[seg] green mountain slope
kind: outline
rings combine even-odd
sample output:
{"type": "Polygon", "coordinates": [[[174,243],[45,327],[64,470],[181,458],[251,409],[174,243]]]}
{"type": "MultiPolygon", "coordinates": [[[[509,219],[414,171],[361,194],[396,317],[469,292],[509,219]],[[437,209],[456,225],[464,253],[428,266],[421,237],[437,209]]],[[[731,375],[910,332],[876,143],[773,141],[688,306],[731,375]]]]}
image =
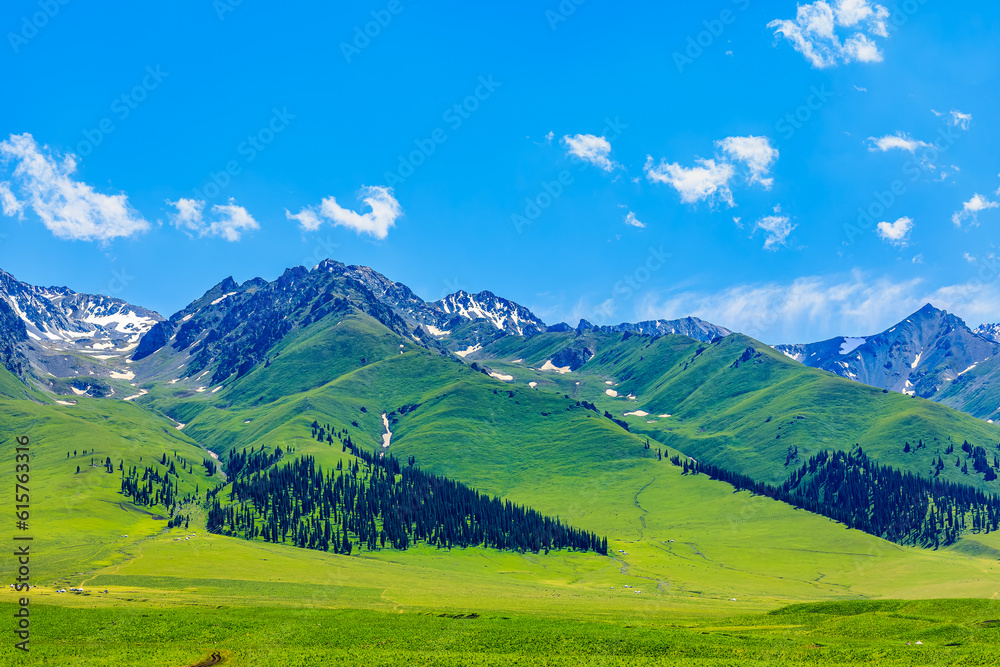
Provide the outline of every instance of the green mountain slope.
{"type": "Polygon", "coordinates": [[[709,345],[679,336],[656,338],[589,333],[549,333],[523,342],[505,338],[474,355],[499,373],[514,376],[514,383],[537,382],[539,388],[570,393],[624,418],[634,432],[645,434],[697,458],[773,483],[784,479],[790,447],[798,456],[790,462],[801,462],[823,449],[847,449],[859,443],[876,462],[931,476],[939,456],[949,459],[939,478],[1000,491],[997,482],[985,483],[982,475],[965,475],[954,465],[955,454],[944,454],[952,444],[957,451],[965,440],[996,454],[1000,436],[998,427],[930,401],[878,390],[793,362],[771,348],[737,333],[709,345]],[[568,349],[589,349],[594,358],[570,373],[538,370],[568,349]],[[649,415],[624,415],[639,410],[649,415]],[[904,453],[905,443],[911,443],[911,452],[904,453]]]}
{"type": "MultiPolygon", "coordinates": [[[[31,457],[29,475],[30,516],[25,534],[33,536],[37,550],[47,555],[32,568],[36,583],[77,571],[81,565],[108,562],[123,546],[162,530],[171,512],[166,506],[137,506],[120,493],[122,468],[154,466],[165,473],[173,462],[177,475],[170,475],[182,497],[204,491],[221,479],[208,477],[202,462],[207,453],[164,418],[129,402],[80,397],[73,405],[44,404],[35,400],[0,398],[0,437],[13,467],[15,439],[28,437],[31,457]],[[108,472],[103,465],[110,457],[114,471],[108,472]],[[168,458],[168,465],[158,465],[164,455],[168,458]],[[187,462],[191,470],[182,469],[182,460],[187,462]]],[[[0,493],[13,498],[14,475],[0,475],[0,493]]],[[[177,507],[178,513],[194,514],[193,521],[203,523],[200,509],[195,503],[177,507]]],[[[0,369],[0,383],[9,382],[7,371],[0,369]]]]}

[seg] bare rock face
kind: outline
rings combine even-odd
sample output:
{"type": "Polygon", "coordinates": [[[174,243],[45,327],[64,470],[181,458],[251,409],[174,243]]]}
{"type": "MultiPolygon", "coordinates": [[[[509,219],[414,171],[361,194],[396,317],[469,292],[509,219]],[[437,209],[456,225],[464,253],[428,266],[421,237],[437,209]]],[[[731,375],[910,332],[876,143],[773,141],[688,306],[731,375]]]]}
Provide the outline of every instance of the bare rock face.
{"type": "Polygon", "coordinates": [[[777,345],[776,349],[807,365],[826,370],[859,382],[894,391],[932,399],[964,373],[1000,352],[1000,344],[971,330],[960,318],[927,304],[900,323],[878,334],[861,337],[840,337],[806,345],[777,345]]]}

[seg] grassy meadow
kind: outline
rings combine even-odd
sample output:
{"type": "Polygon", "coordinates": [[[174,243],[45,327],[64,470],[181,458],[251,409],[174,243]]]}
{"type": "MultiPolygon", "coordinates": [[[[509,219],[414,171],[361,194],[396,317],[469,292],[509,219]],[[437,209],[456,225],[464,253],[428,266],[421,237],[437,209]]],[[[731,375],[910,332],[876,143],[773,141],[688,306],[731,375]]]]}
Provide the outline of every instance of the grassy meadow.
{"type": "MultiPolygon", "coordinates": [[[[491,350],[490,367],[516,377],[507,383],[388,335],[360,314],[331,327],[311,326],[280,344],[271,362],[217,391],[198,391],[198,378],[150,383],[137,403],[79,397],[61,403],[0,376],[0,433],[5,471],[13,468],[12,438],[27,434],[32,440],[32,650],[28,656],[0,644],[3,664],[104,665],[197,665],[217,654],[222,664],[315,665],[322,659],[373,664],[595,665],[996,664],[1000,613],[1000,540],[993,534],[969,535],[952,547],[936,550],[900,546],[801,510],[680,470],[665,459],[678,451],[695,456],[699,446],[762,468],[787,447],[765,429],[786,428],[795,442],[808,443],[827,428],[830,443],[866,436],[874,442],[910,422],[920,437],[992,439],[997,428],[924,401],[879,393],[868,416],[846,408],[870,390],[821,373],[795,374],[770,352],[741,379],[729,365],[745,346],[739,344],[702,351],[689,338],[627,339],[578,374],[536,370],[572,337],[538,336],[538,352],[491,350]],[[168,459],[191,464],[177,476],[181,496],[225,483],[221,472],[210,477],[200,463],[206,455],[265,445],[312,455],[326,470],[350,455],[310,436],[312,420],[346,430],[362,448],[381,450],[382,413],[389,415],[393,455],[467,484],[608,537],[610,555],[561,551],[519,554],[478,548],[359,551],[350,557],[206,533],[198,504],[178,509],[192,518],[188,528],[167,529],[165,507],[137,507],[120,494],[120,460],[126,468],[168,459]],[[691,364],[705,364],[699,391],[692,391],[691,364]],[[766,397],[761,385],[776,381],[790,390],[766,397]],[[629,422],[630,433],[603,416],[604,409],[629,422]],[[652,356],[659,374],[635,375],[652,356]],[[324,363],[316,363],[316,348],[337,350],[324,363]],[[600,413],[577,405],[581,399],[597,403],[600,413]],[[100,467],[107,456],[115,463],[114,474],[100,467]],[[651,414],[623,416],[641,408],[651,414]]],[[[4,587],[2,609],[15,610],[18,595],[4,587]]],[[[12,474],[0,474],[0,495],[11,498],[12,474]]],[[[897,455],[893,447],[872,448],[886,461],[897,455]]]]}

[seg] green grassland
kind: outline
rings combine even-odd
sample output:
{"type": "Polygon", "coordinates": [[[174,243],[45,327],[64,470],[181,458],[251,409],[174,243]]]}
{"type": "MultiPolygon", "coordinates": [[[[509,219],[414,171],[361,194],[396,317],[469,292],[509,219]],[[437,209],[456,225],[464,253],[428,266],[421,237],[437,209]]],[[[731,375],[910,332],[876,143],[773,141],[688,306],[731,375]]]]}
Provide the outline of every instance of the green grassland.
{"type": "Polygon", "coordinates": [[[233,665],[304,666],[323,664],[411,665],[816,665],[995,665],[997,603],[965,601],[936,601],[932,604],[888,601],[858,604],[826,603],[792,606],[766,615],[742,615],[719,620],[672,617],[586,622],[569,615],[560,619],[529,617],[516,614],[427,612],[408,614],[363,610],[202,607],[177,612],[153,608],[99,607],[86,608],[44,607],[37,612],[53,625],[54,638],[37,641],[32,650],[32,663],[101,666],[140,664],[154,667],[192,664],[215,653],[233,665]]]}
{"type": "MultiPolygon", "coordinates": [[[[503,340],[487,350],[490,367],[516,376],[511,384],[490,378],[465,364],[403,341],[366,316],[353,314],[334,326],[321,322],[283,340],[269,361],[215,393],[194,391],[190,382],[150,383],[139,404],[80,397],[74,406],[57,405],[0,371],[0,431],[4,470],[13,469],[12,437],[28,434],[32,439],[33,619],[32,662],[81,665],[188,665],[219,651],[233,664],[313,665],[320,656],[377,664],[994,664],[1000,612],[1000,543],[995,534],[971,536],[937,551],[899,546],[790,506],[682,471],[654,455],[657,448],[715,459],[781,478],[787,443],[799,443],[801,453],[860,442],[883,463],[920,468],[895,451],[901,437],[988,443],[998,429],[927,401],[883,393],[796,365],[757,343],[761,356],[730,369],[749,343],[737,337],[709,346],[682,337],[593,339],[598,354],[579,372],[560,374],[536,369],[575,337],[551,333],[524,341],[503,340]],[[367,552],[346,556],[208,534],[194,507],[190,529],[165,529],[165,508],[137,508],[119,494],[118,460],[141,467],[167,453],[195,464],[178,478],[182,494],[223,482],[198,466],[208,449],[221,454],[244,447],[279,446],[314,455],[325,468],[348,455],[309,436],[312,420],[348,431],[355,444],[381,450],[382,412],[391,416],[392,455],[416,458],[419,466],[608,537],[611,553],[516,554],[477,548],[367,552]],[[628,418],[632,433],[576,403],[584,398],[617,415],[642,407],[652,416],[628,418]],[[93,450],[95,460],[113,459],[115,474],[89,467],[91,453],[66,459],[66,450],[93,450]],[[635,400],[609,397],[607,383],[635,400]],[[84,594],[54,592],[82,585],[84,594]]],[[[0,496],[11,498],[12,475],[0,473],[0,496]]],[[[3,587],[3,609],[13,609],[17,595],[3,587]]],[[[0,646],[5,663],[14,653],[9,641],[0,646]]]]}
{"type": "MultiPolygon", "coordinates": [[[[513,375],[518,386],[537,381],[539,390],[563,391],[578,399],[590,400],[621,418],[624,413],[642,409],[650,415],[624,417],[632,429],[697,458],[704,457],[717,465],[770,482],[781,482],[787,474],[784,462],[790,446],[798,449],[800,463],[822,449],[848,449],[857,442],[877,462],[929,476],[934,462],[952,443],[957,449],[966,440],[995,454],[1000,440],[1000,428],[934,402],[872,388],[795,362],[767,346],[737,333],[710,345],[682,336],[650,337],[587,333],[582,340],[596,350],[595,356],[577,372],[563,374],[537,370],[560,349],[582,342],[572,333],[543,334],[522,342],[510,336],[486,348],[479,356],[500,373],[513,375]],[[760,355],[732,367],[749,346],[760,355]],[[925,448],[903,454],[905,441],[925,448]],[[604,392],[614,389],[620,397],[611,398],[604,392]]],[[[948,465],[939,478],[997,492],[1000,487],[948,465]]]]}

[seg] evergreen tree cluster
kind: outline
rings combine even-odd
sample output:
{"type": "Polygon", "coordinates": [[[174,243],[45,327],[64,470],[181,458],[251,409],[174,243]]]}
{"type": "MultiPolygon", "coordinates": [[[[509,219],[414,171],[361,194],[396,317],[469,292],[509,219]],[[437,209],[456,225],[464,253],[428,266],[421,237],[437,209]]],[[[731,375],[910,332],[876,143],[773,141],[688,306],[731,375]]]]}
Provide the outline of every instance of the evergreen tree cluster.
{"type": "Polygon", "coordinates": [[[833,519],[846,525],[897,543],[935,548],[956,542],[963,534],[996,531],[1000,525],[1000,497],[983,492],[966,485],[926,478],[872,462],[859,446],[850,451],[822,452],[812,457],[779,486],[756,481],[746,475],[731,472],[708,463],[672,457],[671,462],[684,468],[685,473],[703,473],[743,490],[748,490],[833,519]]]}
{"type": "Polygon", "coordinates": [[[154,464],[143,468],[141,473],[135,465],[126,469],[120,462],[121,478],[120,492],[137,505],[150,507],[161,505],[170,510],[170,516],[173,517],[178,507],[189,503],[195,499],[189,494],[180,497],[178,481],[180,476],[176,468],[179,462],[182,471],[193,472],[193,467],[183,458],[175,457],[169,460],[165,452],[159,462],[163,469],[154,464]]]}
{"type": "Polygon", "coordinates": [[[345,466],[341,461],[333,471],[325,472],[312,456],[304,455],[280,467],[272,465],[264,469],[249,462],[271,460],[262,450],[237,460],[241,467],[226,470],[231,481],[226,505],[220,501],[218,488],[209,494],[208,529],[213,532],[253,539],[294,544],[299,547],[349,554],[355,549],[404,549],[421,542],[441,548],[480,546],[521,552],[563,549],[607,553],[607,539],[569,526],[526,507],[485,495],[460,483],[422,471],[411,464],[403,467],[393,456],[377,456],[352,445],[353,460],[345,466]]]}
{"type": "Polygon", "coordinates": [[[249,452],[245,448],[240,452],[230,451],[225,467],[227,474],[232,477],[247,476],[265,469],[269,467],[283,458],[284,452],[279,446],[272,452],[267,452],[264,447],[256,451],[252,446],[249,452]]]}

